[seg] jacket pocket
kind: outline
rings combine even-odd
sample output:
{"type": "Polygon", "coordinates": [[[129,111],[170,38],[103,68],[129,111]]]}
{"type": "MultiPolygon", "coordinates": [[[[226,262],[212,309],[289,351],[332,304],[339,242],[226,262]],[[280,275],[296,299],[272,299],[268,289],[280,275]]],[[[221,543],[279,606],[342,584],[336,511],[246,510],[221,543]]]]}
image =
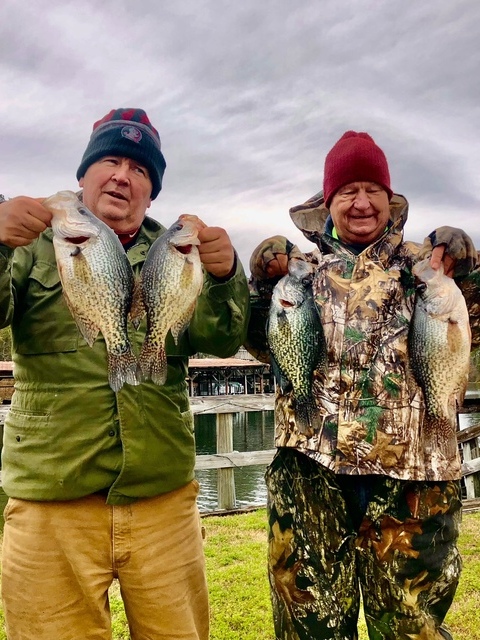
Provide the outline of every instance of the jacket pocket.
{"type": "Polygon", "coordinates": [[[19,456],[17,460],[21,460],[26,464],[28,464],[26,456],[32,455],[36,458],[40,446],[44,446],[46,435],[45,431],[49,426],[50,418],[50,414],[46,412],[37,412],[25,410],[18,410],[10,408],[5,419],[4,432],[4,441],[3,454],[6,459],[10,455],[19,456]]]}
{"type": "Polygon", "coordinates": [[[14,346],[17,353],[25,355],[74,351],[78,348],[79,331],[65,301],[58,271],[55,264],[45,261],[39,261],[34,264],[29,275],[28,284],[25,294],[22,311],[15,320],[13,327],[13,334],[14,346]]]}

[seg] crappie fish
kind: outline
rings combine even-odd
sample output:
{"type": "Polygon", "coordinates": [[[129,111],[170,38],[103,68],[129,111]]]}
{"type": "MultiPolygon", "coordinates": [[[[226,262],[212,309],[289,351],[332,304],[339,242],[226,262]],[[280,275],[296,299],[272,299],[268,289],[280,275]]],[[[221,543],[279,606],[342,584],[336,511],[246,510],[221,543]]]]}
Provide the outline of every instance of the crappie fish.
{"type": "Polygon", "coordinates": [[[140,383],[140,374],[137,361],[127,334],[127,318],[132,300],[134,285],[134,275],[124,250],[116,234],[84,206],[73,191],[61,191],[43,201],[43,205],[53,214],[52,220],[53,240],[58,269],[65,299],[80,332],[88,344],[92,346],[100,330],[105,340],[108,356],[108,378],[111,388],[116,392],[120,390],[125,382],[135,385],[140,383]]]}
{"type": "Polygon", "coordinates": [[[141,272],[141,284],[142,296],[147,315],[147,330],[139,360],[140,366],[144,377],[152,379],[157,385],[164,385],[167,375],[167,365],[165,342],[169,330],[176,342],[187,327],[193,314],[197,299],[203,287],[203,270],[197,245],[201,243],[197,238],[201,224],[196,216],[181,216],[168,230],[153,243],[148,253],[141,272]]]}
{"type": "Polygon", "coordinates": [[[431,268],[429,258],[414,265],[412,271],[418,283],[413,316],[409,332],[409,353],[411,366],[415,379],[423,391],[426,410],[425,427],[427,437],[443,438],[445,442],[454,435],[456,409],[455,398],[461,403],[465,393],[468,380],[471,340],[468,309],[464,297],[454,280],[444,275],[442,265],[438,271],[431,268]]]}
{"type": "Polygon", "coordinates": [[[314,417],[318,413],[312,391],[313,373],[315,369],[322,368],[326,365],[326,345],[319,313],[314,300],[312,288],[313,272],[311,265],[301,260],[291,260],[289,264],[289,273],[280,280],[274,288],[267,326],[267,339],[272,359],[272,364],[275,376],[282,390],[286,391],[291,384],[296,404],[297,426],[300,433],[311,433],[314,417]]]}

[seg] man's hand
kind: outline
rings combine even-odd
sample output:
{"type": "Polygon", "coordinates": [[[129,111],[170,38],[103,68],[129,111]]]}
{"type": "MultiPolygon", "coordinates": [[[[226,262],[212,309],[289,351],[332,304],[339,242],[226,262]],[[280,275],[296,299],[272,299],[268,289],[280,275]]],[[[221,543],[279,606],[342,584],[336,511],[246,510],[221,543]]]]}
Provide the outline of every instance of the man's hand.
{"type": "Polygon", "coordinates": [[[461,229],[446,226],[442,226],[437,229],[426,238],[423,248],[428,250],[428,244],[430,244],[431,250],[431,258],[430,263],[433,269],[438,269],[441,262],[443,262],[444,274],[450,277],[458,277],[466,275],[475,268],[477,261],[477,252],[471,238],[461,229]]]}
{"type": "Polygon", "coordinates": [[[24,196],[19,196],[6,201],[0,204],[0,243],[12,248],[28,245],[44,231],[50,225],[52,214],[42,206],[43,198],[31,198],[24,196]]]}
{"type": "Polygon", "coordinates": [[[186,213],[182,213],[178,220],[192,220],[197,226],[199,230],[198,235],[200,242],[198,249],[202,263],[206,270],[214,276],[218,278],[224,278],[230,274],[235,264],[235,252],[227,232],[220,227],[209,227],[197,216],[186,213]]]}
{"type": "Polygon", "coordinates": [[[454,271],[456,260],[449,255],[446,251],[447,246],[446,244],[442,244],[436,246],[432,251],[430,262],[431,267],[436,270],[440,268],[441,263],[443,262],[443,266],[444,274],[452,279],[454,276],[454,271]]]}
{"type": "Polygon", "coordinates": [[[284,236],[273,236],[262,241],[253,252],[250,261],[250,269],[253,276],[259,280],[285,276],[288,272],[288,263],[289,253],[293,246],[284,236]]]}
{"type": "Polygon", "coordinates": [[[218,278],[223,278],[231,274],[235,263],[235,254],[233,246],[227,233],[223,228],[217,227],[209,227],[201,220],[196,216],[186,214],[179,216],[179,219],[186,218],[195,219],[200,229],[198,236],[200,243],[198,247],[201,261],[207,272],[218,278]]]}
{"type": "Polygon", "coordinates": [[[235,257],[234,249],[227,233],[223,228],[217,227],[206,227],[199,232],[198,237],[201,243],[198,248],[201,260],[206,270],[215,277],[222,278],[228,276],[232,271],[234,265],[235,257]]]}

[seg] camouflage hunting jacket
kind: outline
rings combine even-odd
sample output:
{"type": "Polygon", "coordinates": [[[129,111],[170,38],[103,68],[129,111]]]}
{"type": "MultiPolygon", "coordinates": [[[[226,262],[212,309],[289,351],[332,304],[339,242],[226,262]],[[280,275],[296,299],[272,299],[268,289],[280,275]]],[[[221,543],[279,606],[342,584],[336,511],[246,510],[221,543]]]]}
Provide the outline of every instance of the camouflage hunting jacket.
{"type": "MultiPolygon", "coordinates": [[[[406,480],[448,480],[461,478],[461,467],[455,435],[445,443],[439,437],[433,457],[426,450],[423,432],[425,410],[423,393],[409,370],[408,335],[415,299],[415,289],[411,266],[431,249],[427,238],[423,247],[403,240],[403,229],[407,218],[408,204],[403,196],[394,195],[391,201],[391,224],[382,237],[357,255],[326,231],[328,213],[320,193],[305,203],[289,210],[293,222],[317,248],[309,254],[303,254],[287,241],[290,257],[297,256],[315,265],[312,293],[319,308],[326,341],[327,371],[314,371],[313,393],[319,411],[309,434],[300,433],[296,426],[296,408],[291,388],[281,389],[278,384],[275,407],[275,443],[277,447],[295,447],[336,473],[357,475],[378,474],[406,480]]],[[[262,280],[252,276],[250,280],[252,311],[246,348],[261,361],[270,362],[265,330],[272,290],[277,280],[262,280]]],[[[478,270],[469,281],[472,308],[478,304],[478,270]]],[[[452,411],[452,434],[456,429],[456,413],[452,411]]]]}

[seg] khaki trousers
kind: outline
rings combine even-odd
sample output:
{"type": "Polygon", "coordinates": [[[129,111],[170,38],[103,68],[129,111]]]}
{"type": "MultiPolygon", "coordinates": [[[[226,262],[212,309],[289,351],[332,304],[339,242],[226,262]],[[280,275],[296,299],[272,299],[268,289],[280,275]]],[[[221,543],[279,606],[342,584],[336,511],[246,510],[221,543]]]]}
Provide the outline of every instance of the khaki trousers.
{"type": "Polygon", "coordinates": [[[196,502],[198,483],[194,481],[179,489],[159,497],[140,500],[127,506],[110,506],[105,503],[105,497],[96,495],[65,502],[32,502],[10,498],[6,507],[3,551],[2,592],[8,640],[110,640],[112,636],[108,592],[114,578],[118,578],[132,640],[207,640],[209,635],[209,613],[201,526],[196,502]]]}

